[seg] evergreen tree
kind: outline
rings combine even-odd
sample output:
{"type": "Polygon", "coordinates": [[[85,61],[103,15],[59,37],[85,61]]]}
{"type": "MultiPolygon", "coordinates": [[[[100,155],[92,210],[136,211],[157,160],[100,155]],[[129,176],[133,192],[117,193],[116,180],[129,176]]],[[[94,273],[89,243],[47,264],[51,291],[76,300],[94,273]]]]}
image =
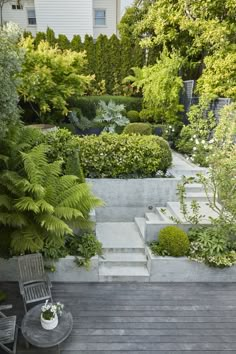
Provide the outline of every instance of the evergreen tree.
{"type": "Polygon", "coordinates": [[[96,81],[98,82],[102,82],[100,81],[105,80],[106,86],[106,90],[108,90],[108,82],[110,81],[110,77],[109,66],[110,66],[109,59],[109,44],[107,36],[105,35],[100,34],[97,39],[96,42],[95,46],[96,50],[96,72],[95,70],[96,77],[96,81]]]}
{"type": "Polygon", "coordinates": [[[115,85],[121,83],[121,56],[120,45],[120,41],[114,33],[110,38],[109,41],[109,49],[108,58],[109,62],[108,63],[109,73],[109,77],[107,77],[107,82],[106,80],[108,94],[109,93],[111,93],[115,85]]]}
{"type": "Polygon", "coordinates": [[[130,71],[130,69],[134,66],[133,64],[132,57],[133,59],[132,41],[130,38],[126,37],[125,36],[122,40],[121,38],[121,55],[122,59],[121,64],[121,75],[122,79],[123,79],[129,75],[130,71]]]}
{"type": "Polygon", "coordinates": [[[47,42],[51,45],[49,46],[55,46],[56,42],[56,39],[54,31],[50,28],[48,26],[46,33],[46,38],[47,42]]]}
{"type": "Polygon", "coordinates": [[[84,41],[83,48],[86,52],[87,61],[87,65],[85,70],[85,74],[94,74],[95,72],[95,67],[96,63],[95,56],[95,46],[94,42],[93,37],[86,34],[85,37],[84,41]]]}
{"type": "Polygon", "coordinates": [[[37,32],[37,33],[34,39],[34,42],[36,49],[37,47],[42,40],[44,40],[45,42],[46,38],[46,33],[42,32],[37,32]]]}
{"type": "Polygon", "coordinates": [[[141,47],[138,41],[135,41],[133,47],[133,53],[132,60],[131,67],[142,67],[146,64],[145,59],[146,61],[145,53],[145,49],[141,48],[141,47]]]}
{"type": "Polygon", "coordinates": [[[74,35],[71,41],[71,50],[78,52],[82,51],[83,50],[83,46],[82,41],[80,35],[74,35]]]}
{"type": "Polygon", "coordinates": [[[67,37],[67,36],[63,34],[59,34],[57,40],[58,47],[63,50],[71,49],[70,48],[70,42],[67,37]]]}

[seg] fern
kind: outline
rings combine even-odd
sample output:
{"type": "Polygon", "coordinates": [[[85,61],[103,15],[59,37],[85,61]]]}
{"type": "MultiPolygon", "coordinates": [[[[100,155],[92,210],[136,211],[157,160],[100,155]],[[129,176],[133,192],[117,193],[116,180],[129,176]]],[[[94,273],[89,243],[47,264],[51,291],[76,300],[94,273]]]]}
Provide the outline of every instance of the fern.
{"type": "MultiPolygon", "coordinates": [[[[0,151],[2,156],[7,156],[0,172],[0,226],[3,233],[9,234],[11,251],[12,254],[41,251],[46,248],[53,247],[56,249],[64,245],[66,236],[73,234],[73,227],[86,228],[91,226],[89,215],[90,210],[98,206],[102,205],[102,202],[91,193],[89,186],[85,183],[80,183],[80,178],[72,175],[62,175],[62,160],[56,161],[49,163],[47,159],[47,146],[40,144],[26,151],[26,147],[31,147],[33,143],[30,139],[30,133],[27,129],[27,138],[22,139],[22,144],[18,143],[8,142],[0,143],[0,148],[7,151],[0,151]],[[19,146],[23,147],[24,151],[18,151],[19,146]]],[[[14,134],[14,138],[20,140],[20,135],[14,134]]]]}

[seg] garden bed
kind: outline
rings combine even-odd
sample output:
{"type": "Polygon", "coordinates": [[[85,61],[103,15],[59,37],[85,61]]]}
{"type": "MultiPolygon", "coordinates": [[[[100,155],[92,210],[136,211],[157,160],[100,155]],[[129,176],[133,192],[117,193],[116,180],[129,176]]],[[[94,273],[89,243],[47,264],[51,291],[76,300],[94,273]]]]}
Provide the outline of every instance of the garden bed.
{"type": "Polygon", "coordinates": [[[154,256],[151,252],[150,248],[146,246],[146,252],[148,260],[148,269],[150,273],[150,282],[236,282],[236,265],[228,268],[218,268],[210,267],[204,264],[189,260],[187,257],[168,257],[154,256]]]}

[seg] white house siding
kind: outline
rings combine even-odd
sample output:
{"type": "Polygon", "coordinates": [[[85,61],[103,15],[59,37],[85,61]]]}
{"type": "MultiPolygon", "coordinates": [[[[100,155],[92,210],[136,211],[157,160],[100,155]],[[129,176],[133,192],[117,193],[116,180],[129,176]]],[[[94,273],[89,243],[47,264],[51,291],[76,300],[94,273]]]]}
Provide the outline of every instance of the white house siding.
{"type": "Polygon", "coordinates": [[[120,12],[120,1],[118,0],[93,0],[93,35],[95,39],[100,35],[98,34],[104,34],[110,37],[113,34],[117,34],[117,23],[119,22],[120,12]],[[96,9],[105,9],[106,11],[106,25],[104,26],[96,26],[94,22],[94,10],[96,9]]]}
{"type": "Polygon", "coordinates": [[[60,34],[64,34],[70,39],[72,39],[73,35],[78,34],[83,38],[85,34],[93,35],[93,15],[92,17],[93,7],[92,0],[35,0],[35,5],[37,21],[37,31],[46,31],[47,27],[49,27],[53,29],[56,35],[60,34]]]}
{"type": "Polygon", "coordinates": [[[34,8],[34,0],[22,0],[21,2],[23,6],[23,10],[14,10],[12,9],[12,5],[16,4],[16,1],[14,1],[7,3],[3,6],[3,22],[13,22],[17,23],[20,27],[28,31],[31,31],[34,36],[36,33],[36,26],[30,25],[28,25],[27,8],[34,8]]]}

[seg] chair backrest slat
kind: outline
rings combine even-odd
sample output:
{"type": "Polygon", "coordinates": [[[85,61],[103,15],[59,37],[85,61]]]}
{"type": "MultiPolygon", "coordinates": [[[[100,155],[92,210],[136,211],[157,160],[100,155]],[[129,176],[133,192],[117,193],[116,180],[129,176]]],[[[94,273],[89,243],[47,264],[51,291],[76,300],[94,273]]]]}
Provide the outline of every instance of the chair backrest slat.
{"type": "Polygon", "coordinates": [[[27,255],[18,257],[18,263],[19,267],[20,279],[23,282],[43,280],[44,276],[44,271],[43,258],[41,254],[29,254],[31,255],[27,255]]]}

